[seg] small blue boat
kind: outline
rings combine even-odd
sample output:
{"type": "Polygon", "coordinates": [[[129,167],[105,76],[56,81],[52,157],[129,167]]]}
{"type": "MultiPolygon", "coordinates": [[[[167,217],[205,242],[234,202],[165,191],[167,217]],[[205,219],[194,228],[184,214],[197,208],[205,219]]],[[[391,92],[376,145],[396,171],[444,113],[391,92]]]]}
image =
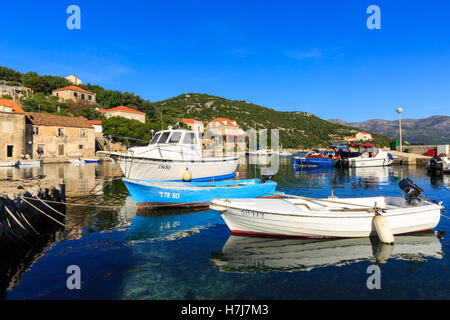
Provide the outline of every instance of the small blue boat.
{"type": "Polygon", "coordinates": [[[212,199],[245,198],[254,198],[266,196],[275,191],[277,183],[269,180],[267,181],[259,179],[236,180],[208,182],[178,182],[130,179],[122,178],[123,181],[127,187],[130,194],[138,209],[146,209],[162,207],[207,207],[212,199]]]}
{"type": "Polygon", "coordinates": [[[338,159],[335,157],[335,153],[326,150],[322,150],[316,149],[303,157],[295,156],[292,158],[292,162],[293,166],[311,167],[334,167],[338,159]]]}

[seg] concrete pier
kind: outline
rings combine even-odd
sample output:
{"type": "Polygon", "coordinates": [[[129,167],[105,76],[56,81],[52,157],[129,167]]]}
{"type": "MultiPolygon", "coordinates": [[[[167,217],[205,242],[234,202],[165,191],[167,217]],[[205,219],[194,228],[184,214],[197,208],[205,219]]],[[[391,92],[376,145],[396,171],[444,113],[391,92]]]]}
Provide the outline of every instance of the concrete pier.
{"type": "Polygon", "coordinates": [[[428,163],[428,162],[431,158],[430,157],[418,154],[401,152],[392,150],[387,151],[392,154],[392,155],[396,157],[394,164],[407,165],[412,165],[421,166],[425,167],[428,163]]]}

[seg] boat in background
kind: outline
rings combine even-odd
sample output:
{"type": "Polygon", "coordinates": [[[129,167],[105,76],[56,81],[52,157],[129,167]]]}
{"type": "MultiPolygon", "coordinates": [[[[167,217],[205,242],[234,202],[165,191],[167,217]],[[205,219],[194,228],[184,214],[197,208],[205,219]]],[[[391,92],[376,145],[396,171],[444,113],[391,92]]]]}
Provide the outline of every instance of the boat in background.
{"type": "Polygon", "coordinates": [[[268,156],[272,155],[272,151],[269,151],[271,150],[265,148],[265,149],[250,150],[246,152],[246,155],[251,156],[268,156]]]}
{"type": "Polygon", "coordinates": [[[385,166],[389,166],[394,162],[394,158],[391,154],[386,151],[382,150],[376,145],[372,143],[362,143],[360,144],[352,144],[349,146],[354,147],[359,149],[359,156],[354,157],[350,157],[344,160],[344,167],[366,167],[385,166]]]}
{"type": "Polygon", "coordinates": [[[102,161],[99,159],[90,159],[82,158],[81,161],[85,163],[99,163],[102,161]]]}
{"type": "Polygon", "coordinates": [[[4,161],[0,162],[0,167],[13,167],[18,166],[18,161],[10,160],[12,161],[4,161]]]}
{"type": "Polygon", "coordinates": [[[293,166],[312,167],[334,167],[338,159],[336,157],[334,151],[330,151],[325,149],[315,149],[307,153],[304,157],[294,156],[292,159],[293,166]]]}
{"type": "Polygon", "coordinates": [[[229,199],[236,198],[256,198],[266,196],[275,191],[277,183],[269,180],[267,182],[264,177],[260,179],[234,180],[225,181],[203,182],[180,182],[158,181],[149,181],[123,178],[123,181],[128,189],[130,194],[138,209],[148,209],[162,207],[207,207],[212,199],[219,198],[225,198],[229,199]]]}
{"type": "Polygon", "coordinates": [[[170,129],[157,132],[150,142],[148,146],[130,148],[126,153],[99,151],[98,154],[107,155],[111,157],[119,166],[126,177],[130,179],[155,180],[178,181],[183,181],[183,176],[187,170],[192,181],[207,181],[233,178],[236,173],[238,162],[238,156],[213,157],[203,157],[199,132],[187,130],[174,130],[170,129]]]}
{"type": "Polygon", "coordinates": [[[42,166],[43,160],[41,159],[39,160],[19,160],[16,164],[17,167],[36,166],[42,166]]]}

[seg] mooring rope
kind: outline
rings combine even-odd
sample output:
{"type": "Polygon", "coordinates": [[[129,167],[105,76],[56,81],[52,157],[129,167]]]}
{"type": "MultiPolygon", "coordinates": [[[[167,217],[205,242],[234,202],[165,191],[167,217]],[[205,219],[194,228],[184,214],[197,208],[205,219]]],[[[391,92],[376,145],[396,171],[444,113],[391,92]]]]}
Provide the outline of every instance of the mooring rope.
{"type": "Polygon", "coordinates": [[[41,199],[38,197],[36,197],[39,201],[49,208],[53,210],[55,212],[64,217],[66,217],[66,215],[65,215],[52,207],[46,203],[41,199]]]}
{"type": "Polygon", "coordinates": [[[59,224],[65,228],[66,226],[59,221],[50,216],[32,204],[26,200],[21,196],[18,197],[20,198],[28,204],[39,212],[43,214],[49,218],[50,219],[54,221],[59,224]]]}
{"type": "Polygon", "coordinates": [[[31,197],[22,196],[20,197],[24,199],[35,200],[39,200],[43,202],[59,204],[62,204],[68,206],[74,206],[91,207],[110,208],[116,209],[120,206],[108,206],[88,204],[69,203],[68,203],[61,201],[44,200],[42,199],[31,197]]]}

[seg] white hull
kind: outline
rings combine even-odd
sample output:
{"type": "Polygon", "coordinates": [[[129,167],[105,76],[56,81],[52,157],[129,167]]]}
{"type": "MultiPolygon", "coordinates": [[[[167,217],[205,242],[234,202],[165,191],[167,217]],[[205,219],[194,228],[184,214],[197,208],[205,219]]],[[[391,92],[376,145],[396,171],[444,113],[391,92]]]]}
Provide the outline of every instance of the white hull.
{"type": "Polygon", "coordinates": [[[34,166],[41,166],[42,164],[42,160],[22,160],[24,161],[19,161],[18,165],[19,167],[34,166]]]}
{"type": "Polygon", "coordinates": [[[348,159],[349,163],[349,167],[357,168],[362,167],[375,167],[388,166],[392,164],[393,162],[394,161],[388,158],[363,158],[355,157],[357,158],[352,158],[348,159]]]}
{"type": "Polygon", "coordinates": [[[358,208],[358,204],[373,207],[376,203],[377,207],[386,208],[384,215],[387,219],[394,235],[430,230],[437,226],[440,218],[440,206],[426,201],[421,205],[414,206],[408,205],[404,199],[399,197],[376,197],[372,198],[334,199],[332,200],[355,204],[353,206],[332,204],[325,202],[319,205],[321,198],[311,202],[305,200],[269,199],[248,199],[212,200],[212,210],[215,204],[227,225],[233,233],[272,235],[277,236],[291,236],[319,238],[350,237],[364,237],[373,236],[377,234],[372,221],[376,213],[365,210],[336,212],[331,211],[344,207],[352,209],[358,208]]]}
{"type": "Polygon", "coordinates": [[[0,167],[11,167],[16,166],[17,162],[18,161],[7,161],[5,162],[0,162],[0,167]]]}
{"type": "Polygon", "coordinates": [[[126,177],[131,179],[154,180],[182,180],[183,171],[190,170],[192,180],[204,179],[214,177],[218,179],[233,175],[237,171],[238,157],[214,158],[205,158],[201,160],[166,160],[137,158],[123,156],[116,159],[117,163],[126,177]]]}

